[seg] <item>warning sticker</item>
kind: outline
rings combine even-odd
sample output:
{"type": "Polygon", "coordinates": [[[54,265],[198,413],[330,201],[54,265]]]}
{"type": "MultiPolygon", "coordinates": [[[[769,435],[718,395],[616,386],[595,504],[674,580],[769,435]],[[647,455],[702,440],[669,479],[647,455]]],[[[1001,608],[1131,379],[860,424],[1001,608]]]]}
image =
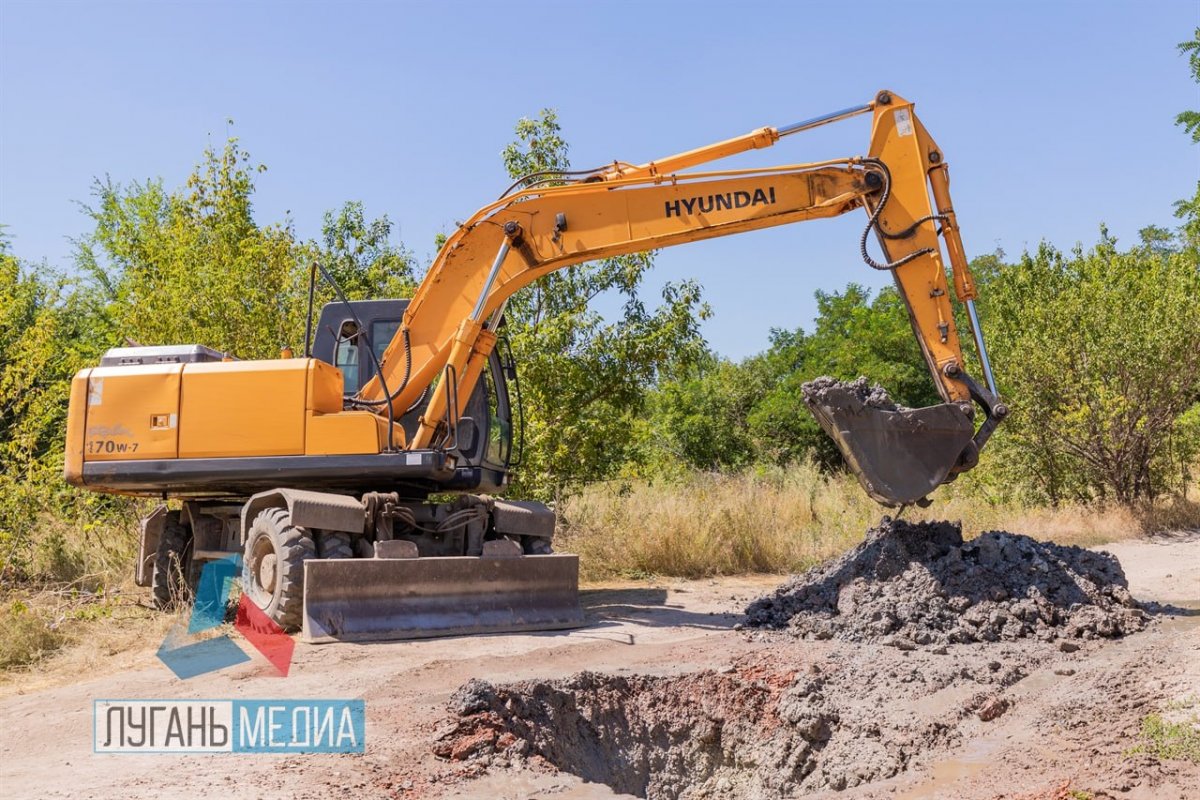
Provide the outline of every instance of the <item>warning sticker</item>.
{"type": "Polygon", "coordinates": [[[898,135],[902,137],[912,135],[914,131],[910,111],[906,108],[895,110],[894,115],[898,135]]]}

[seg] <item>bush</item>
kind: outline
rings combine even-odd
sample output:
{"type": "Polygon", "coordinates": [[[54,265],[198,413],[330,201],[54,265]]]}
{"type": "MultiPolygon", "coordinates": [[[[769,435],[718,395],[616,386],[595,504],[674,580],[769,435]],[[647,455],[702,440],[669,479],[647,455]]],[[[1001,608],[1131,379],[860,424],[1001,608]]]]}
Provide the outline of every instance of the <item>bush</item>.
{"type": "Polygon", "coordinates": [[[1046,244],[1000,272],[987,286],[986,324],[1003,393],[1015,412],[1001,428],[990,460],[1006,467],[1006,479],[1034,485],[1050,501],[1113,498],[1126,505],[1186,488],[1200,442],[1194,407],[1200,399],[1200,275],[1195,252],[1144,245],[1121,251],[1103,229],[1100,242],[1086,253],[1079,247],[1068,257],[1046,244]]]}

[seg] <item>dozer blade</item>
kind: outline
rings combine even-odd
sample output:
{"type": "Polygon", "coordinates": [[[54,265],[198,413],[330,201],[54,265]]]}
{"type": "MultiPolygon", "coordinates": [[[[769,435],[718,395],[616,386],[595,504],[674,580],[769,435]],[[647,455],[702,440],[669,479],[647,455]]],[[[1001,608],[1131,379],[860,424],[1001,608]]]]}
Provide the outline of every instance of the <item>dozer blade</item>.
{"type": "Polygon", "coordinates": [[[804,388],[806,402],[821,426],[835,442],[866,492],[879,503],[893,507],[919,502],[947,479],[975,434],[972,422],[957,405],[945,404],[916,409],[905,409],[892,405],[881,391],[874,398],[863,392],[864,380],[847,384],[830,382],[806,384],[804,388]]]}
{"type": "Polygon", "coordinates": [[[568,629],[586,624],[578,597],[578,557],[572,554],[494,557],[357,558],[305,561],[302,641],[311,642],[394,640],[483,633],[568,629]]]}

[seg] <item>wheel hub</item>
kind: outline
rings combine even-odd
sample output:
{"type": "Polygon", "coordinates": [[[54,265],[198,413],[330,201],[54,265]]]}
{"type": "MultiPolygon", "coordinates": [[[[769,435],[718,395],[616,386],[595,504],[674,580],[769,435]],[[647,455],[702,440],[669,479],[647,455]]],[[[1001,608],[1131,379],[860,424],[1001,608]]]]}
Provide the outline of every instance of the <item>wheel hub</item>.
{"type": "Polygon", "coordinates": [[[256,576],[261,587],[269,594],[273,594],[275,589],[277,570],[277,557],[275,553],[271,552],[262,556],[259,562],[256,576]]]}

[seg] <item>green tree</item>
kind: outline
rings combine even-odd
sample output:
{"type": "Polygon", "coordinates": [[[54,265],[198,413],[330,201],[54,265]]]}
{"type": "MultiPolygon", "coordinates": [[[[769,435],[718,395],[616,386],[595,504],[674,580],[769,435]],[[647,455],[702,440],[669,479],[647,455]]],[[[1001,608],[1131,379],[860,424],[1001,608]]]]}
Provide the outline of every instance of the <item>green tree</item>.
{"type": "MultiPolygon", "coordinates": [[[[32,534],[43,512],[87,530],[97,517],[128,508],[125,500],[72,490],[60,479],[70,379],[78,369],[95,365],[106,348],[133,342],[145,344],[202,343],[248,358],[277,356],[282,344],[301,344],[310,264],[320,259],[353,298],[409,295],[413,284],[414,262],[407,250],[391,241],[391,222],[385,217],[369,221],[360,203],[348,203],[325,217],[321,242],[299,241],[288,222],[261,225],[253,218],[254,177],[263,170],[231,139],[219,153],[210,147],[183,187],[169,191],[159,179],[123,186],[108,179],[95,182],[93,204],[84,209],[94,228],[76,244],[78,279],[67,279],[43,265],[20,262],[0,237],[0,559],[21,571],[31,564],[32,534]]],[[[332,299],[332,291],[322,286],[318,301],[332,299]]]]}
{"type": "Polygon", "coordinates": [[[818,315],[812,334],[801,329],[772,331],[769,349],[737,364],[710,357],[688,377],[662,382],[654,394],[651,452],[656,446],[661,455],[700,469],[732,469],[754,462],[785,464],[810,457],[829,469],[843,464],[836,446],[820,428],[803,400],[801,384],[824,374],[847,380],[864,375],[888,388],[897,402],[914,407],[940,402],[911,328],[904,305],[895,290],[887,287],[875,296],[859,285],[850,284],[843,292],[817,293],[818,315]]]}
{"type": "MultiPolygon", "coordinates": [[[[319,260],[352,299],[410,296],[415,284],[415,261],[410,252],[391,240],[392,224],[386,216],[369,221],[360,202],[350,202],[325,214],[320,242],[299,241],[289,221],[261,225],[252,215],[256,176],[265,170],[231,138],[220,153],[209,147],[183,188],[168,191],[160,179],[123,186],[109,179],[95,182],[93,205],[84,208],[94,225],[92,233],[76,243],[79,270],[93,277],[107,300],[105,311],[112,325],[106,343],[113,346],[128,340],[144,344],[199,343],[245,358],[273,358],[285,344],[297,347],[302,341],[311,263],[319,260]]],[[[317,304],[335,299],[332,289],[318,281],[317,304]]]]}
{"type": "MultiPolygon", "coordinates": [[[[1200,248],[1200,180],[1198,178],[1196,192],[1191,199],[1177,201],[1176,206],[1176,216],[1184,221],[1184,235],[1193,247],[1200,248]]],[[[1200,26],[1194,32],[1192,39],[1179,44],[1178,48],[1181,54],[1187,54],[1191,76],[1196,83],[1200,85],[1200,26]]],[[[1183,127],[1186,133],[1191,136],[1193,144],[1200,143],[1200,110],[1186,110],[1179,113],[1176,118],[1176,124],[1183,127]]]]}
{"type": "Polygon", "coordinates": [[[992,458],[1012,481],[1030,484],[1050,500],[1110,497],[1127,504],[1185,486],[1198,442],[1183,416],[1200,398],[1200,278],[1195,251],[1170,252],[1146,243],[1122,251],[1102,227],[1098,245],[1066,255],[1045,244],[1001,272],[985,296],[989,338],[1014,413],[1001,430],[992,458]]]}
{"type": "MultiPolygon", "coordinates": [[[[507,308],[507,332],[520,368],[526,413],[525,464],[517,479],[517,490],[531,496],[551,497],[567,486],[614,476],[634,454],[631,416],[642,413],[649,388],[661,377],[678,373],[703,355],[704,345],[697,324],[709,311],[700,298],[700,287],[691,280],[665,286],[659,306],[650,309],[640,291],[644,276],[653,264],[653,253],[640,253],[573,266],[544,277],[514,297],[507,308]],[[618,318],[608,321],[589,305],[600,296],[621,301],[618,318]]],[[[507,171],[513,179],[561,181],[570,168],[567,145],[554,111],[546,108],[537,119],[520,119],[515,128],[516,139],[501,154],[507,171]]]]}
{"type": "MultiPolygon", "coordinates": [[[[349,300],[411,297],[416,287],[416,263],[412,253],[403,246],[392,242],[392,223],[386,215],[374,220],[367,220],[362,202],[346,202],[339,210],[326,212],[324,216],[318,259],[338,282],[349,300]]],[[[328,300],[333,300],[333,293],[326,286],[321,296],[328,300]]]]}
{"type": "Polygon", "coordinates": [[[95,204],[84,209],[95,225],[92,233],[77,243],[77,262],[82,271],[93,276],[105,292],[112,331],[109,345],[128,339],[143,344],[201,343],[246,358],[276,357],[282,344],[294,342],[295,313],[300,306],[310,250],[298,244],[289,223],[260,226],[252,217],[253,178],[264,170],[231,138],[220,153],[210,147],[182,190],[168,191],[158,179],[123,187],[107,178],[94,184],[95,204]]]}
{"type": "Polygon", "coordinates": [[[79,369],[93,363],[99,351],[97,332],[105,327],[90,293],[43,265],[21,263],[4,240],[0,238],[0,578],[23,574],[30,566],[32,535],[43,514],[62,515],[76,505],[61,478],[64,429],[71,376],[79,369]]]}
{"type": "Polygon", "coordinates": [[[801,384],[824,374],[848,381],[862,375],[885,387],[897,402],[914,408],[940,402],[910,324],[906,309],[896,290],[887,286],[872,299],[869,291],[853,282],[843,292],[817,292],[818,314],[812,335],[803,336],[799,330],[790,340],[774,335],[771,348],[790,352],[791,369],[781,373],[778,382],[758,401],[748,420],[759,458],[781,464],[810,456],[829,469],[843,463],[835,444],[823,433],[802,399],[801,384]]]}
{"type": "Polygon", "coordinates": [[[654,473],[675,474],[687,469],[724,470],[741,468],[753,462],[755,453],[747,418],[770,383],[763,371],[710,355],[702,360],[692,375],[662,381],[651,395],[649,423],[644,432],[645,444],[640,460],[654,473]]]}

